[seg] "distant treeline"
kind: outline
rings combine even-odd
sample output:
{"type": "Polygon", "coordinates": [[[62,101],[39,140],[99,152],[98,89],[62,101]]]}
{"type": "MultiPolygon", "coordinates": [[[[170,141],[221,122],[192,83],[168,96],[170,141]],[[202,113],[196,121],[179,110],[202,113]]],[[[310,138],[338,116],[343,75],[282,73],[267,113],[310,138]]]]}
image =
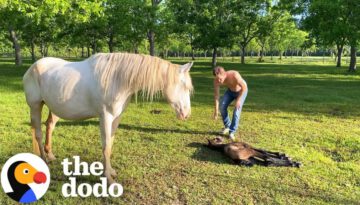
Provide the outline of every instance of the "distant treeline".
{"type": "Polygon", "coordinates": [[[337,63],[337,67],[341,67],[341,56],[350,56],[349,71],[356,71],[356,59],[360,36],[360,5],[357,0],[341,0],[335,1],[313,0],[234,0],[230,1],[208,0],[188,0],[184,1],[174,0],[100,0],[93,1],[81,0],[25,1],[0,0],[0,53],[13,53],[16,65],[21,65],[23,56],[30,55],[33,61],[43,56],[86,57],[98,52],[128,52],[149,54],[164,57],[181,57],[190,56],[194,59],[198,57],[212,57],[212,66],[216,65],[217,56],[240,56],[241,63],[245,63],[245,56],[257,56],[259,62],[263,62],[265,56],[279,56],[280,60],[284,56],[335,56],[337,63]]]}

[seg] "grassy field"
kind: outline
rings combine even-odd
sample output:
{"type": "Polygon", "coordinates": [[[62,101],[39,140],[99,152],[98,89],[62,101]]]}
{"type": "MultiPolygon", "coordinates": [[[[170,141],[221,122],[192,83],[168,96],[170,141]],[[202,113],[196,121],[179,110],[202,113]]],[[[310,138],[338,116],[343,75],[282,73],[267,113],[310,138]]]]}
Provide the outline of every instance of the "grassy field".
{"type": "MultiPolygon", "coordinates": [[[[234,62],[220,60],[219,64],[228,69],[238,70],[247,82],[249,87],[249,94],[243,110],[240,128],[237,134],[241,140],[264,149],[285,152],[305,165],[301,168],[271,168],[256,166],[250,168],[233,165],[229,159],[202,146],[208,138],[214,137],[213,132],[222,128],[221,121],[212,120],[213,101],[212,77],[209,61],[196,61],[191,71],[195,92],[192,98],[192,117],[187,121],[178,121],[173,110],[163,101],[131,103],[122,118],[115,140],[112,163],[118,174],[117,181],[124,186],[124,195],[119,198],[64,198],[61,194],[61,186],[69,180],[62,174],[61,160],[78,154],[84,162],[102,161],[98,121],[94,119],[81,122],[60,121],[54,131],[53,148],[57,159],[49,165],[52,176],[48,193],[37,204],[277,204],[360,204],[360,74],[346,74],[347,67],[339,68],[321,63],[293,64],[258,64],[254,63],[243,65],[234,62]],[[161,109],[161,113],[157,115],[149,113],[154,109],[161,109]]],[[[10,157],[16,153],[32,151],[31,136],[29,122],[29,111],[24,98],[21,79],[24,73],[29,66],[29,62],[20,68],[13,66],[11,59],[0,59],[0,167],[10,157]]],[[[0,204],[12,204],[12,200],[0,191],[0,204]]],[[[77,181],[97,183],[97,177],[81,177],[77,181]]],[[[46,108],[43,117],[47,116],[46,108]]]]}

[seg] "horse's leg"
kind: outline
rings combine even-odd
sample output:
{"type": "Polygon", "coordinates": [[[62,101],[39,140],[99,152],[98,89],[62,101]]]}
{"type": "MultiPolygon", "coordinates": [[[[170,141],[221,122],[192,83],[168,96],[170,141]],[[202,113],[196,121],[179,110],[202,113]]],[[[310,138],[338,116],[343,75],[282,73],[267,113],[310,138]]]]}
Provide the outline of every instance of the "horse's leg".
{"type": "Polygon", "coordinates": [[[298,167],[300,166],[296,166],[298,165],[289,160],[283,159],[272,158],[268,158],[266,161],[268,162],[268,166],[283,166],[298,167]]]}
{"type": "MultiPolygon", "coordinates": [[[[114,141],[115,137],[115,133],[118,127],[120,119],[120,116],[119,116],[115,118],[112,123],[111,138],[111,146],[110,151],[111,149],[111,155],[112,153],[112,148],[114,141]]],[[[113,177],[116,177],[117,175],[116,170],[111,167],[110,172],[113,177]]]]}
{"type": "Polygon", "coordinates": [[[40,154],[41,158],[46,162],[45,152],[44,151],[44,147],[42,143],[42,139],[41,120],[41,115],[43,104],[43,102],[39,102],[41,103],[38,103],[30,105],[31,124],[32,128],[33,142],[34,147],[34,151],[36,154],[40,154]]]}
{"type": "Polygon", "coordinates": [[[278,152],[274,152],[261,149],[254,148],[254,150],[258,151],[259,152],[268,156],[269,157],[273,157],[281,159],[286,159],[289,157],[286,154],[278,152]]]}
{"type": "Polygon", "coordinates": [[[258,159],[253,157],[252,156],[249,160],[254,164],[264,166],[268,166],[269,164],[265,159],[263,160],[258,159]]]}
{"type": "Polygon", "coordinates": [[[45,149],[46,154],[47,152],[47,156],[49,160],[50,161],[54,160],[56,159],[52,151],[51,141],[52,137],[52,133],[58,120],[59,120],[59,117],[58,117],[49,110],[49,113],[48,118],[46,122],[46,132],[45,149]]]}
{"type": "Polygon", "coordinates": [[[102,141],[102,150],[103,152],[105,169],[104,174],[110,184],[114,183],[114,180],[111,175],[111,171],[112,169],[110,160],[111,152],[111,139],[112,129],[112,125],[114,118],[111,114],[105,111],[100,118],[100,125],[102,141]]]}

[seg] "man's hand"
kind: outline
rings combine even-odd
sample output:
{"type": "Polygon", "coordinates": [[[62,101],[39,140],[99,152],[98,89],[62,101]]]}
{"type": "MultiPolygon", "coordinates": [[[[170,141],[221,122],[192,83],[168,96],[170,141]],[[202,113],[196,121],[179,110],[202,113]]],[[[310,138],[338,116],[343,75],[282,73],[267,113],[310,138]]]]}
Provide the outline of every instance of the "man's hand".
{"type": "Polygon", "coordinates": [[[241,101],[239,100],[237,100],[235,106],[236,109],[240,109],[241,107],[241,101]]]}
{"type": "Polygon", "coordinates": [[[213,117],[214,120],[217,120],[218,118],[218,114],[219,116],[218,112],[214,112],[213,117]]]}

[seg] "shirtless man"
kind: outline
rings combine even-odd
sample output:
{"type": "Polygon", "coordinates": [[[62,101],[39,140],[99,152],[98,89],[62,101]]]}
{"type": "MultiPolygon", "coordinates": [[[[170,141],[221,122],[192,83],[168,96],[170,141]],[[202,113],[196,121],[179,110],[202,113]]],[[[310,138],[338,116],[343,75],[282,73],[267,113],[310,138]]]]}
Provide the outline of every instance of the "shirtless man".
{"type": "Polygon", "coordinates": [[[225,71],[223,67],[217,66],[213,71],[213,75],[215,76],[214,83],[214,94],[215,106],[214,119],[218,119],[217,118],[219,111],[219,106],[224,125],[224,127],[220,134],[225,135],[229,134],[229,138],[233,141],[235,140],[235,133],[238,127],[240,119],[241,113],[242,108],[248,92],[248,88],[246,83],[244,79],[240,75],[238,72],[233,70],[225,71]],[[232,122],[229,117],[227,109],[230,103],[235,100],[235,107],[233,113],[232,122]],[[225,86],[228,88],[224,94],[220,106],[219,105],[219,90],[221,85],[225,86]]]}

